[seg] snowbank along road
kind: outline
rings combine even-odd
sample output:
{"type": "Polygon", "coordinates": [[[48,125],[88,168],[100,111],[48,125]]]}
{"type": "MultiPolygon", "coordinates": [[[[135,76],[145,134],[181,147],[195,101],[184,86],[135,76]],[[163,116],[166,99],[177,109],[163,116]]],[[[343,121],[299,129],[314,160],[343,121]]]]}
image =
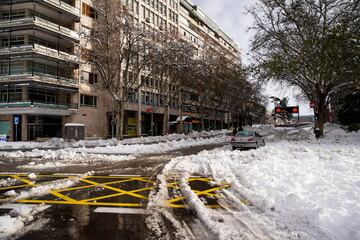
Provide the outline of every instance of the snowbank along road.
{"type": "MultiPolygon", "coordinates": [[[[243,151],[232,151],[225,132],[200,133],[190,136],[175,135],[171,136],[133,140],[127,143],[114,140],[73,143],[51,140],[60,149],[46,150],[31,150],[31,143],[27,144],[28,151],[1,151],[0,200],[0,239],[321,239],[360,239],[360,134],[345,132],[335,125],[326,125],[326,138],[318,141],[313,138],[311,127],[285,129],[268,126],[257,126],[250,128],[266,136],[267,146],[257,150],[243,151]]],[[[19,145],[11,147],[6,143],[1,148],[20,149],[19,145]]]]}

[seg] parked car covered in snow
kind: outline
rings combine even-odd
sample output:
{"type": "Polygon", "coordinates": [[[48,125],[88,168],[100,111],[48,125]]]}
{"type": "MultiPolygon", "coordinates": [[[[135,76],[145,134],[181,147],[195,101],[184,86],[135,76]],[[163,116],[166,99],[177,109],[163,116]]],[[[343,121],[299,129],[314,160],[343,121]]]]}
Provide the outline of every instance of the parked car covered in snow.
{"type": "Polygon", "coordinates": [[[265,141],[263,137],[264,136],[262,136],[256,132],[252,131],[239,131],[236,135],[231,138],[231,145],[233,150],[245,148],[254,148],[256,149],[261,146],[265,146],[265,141]]]}

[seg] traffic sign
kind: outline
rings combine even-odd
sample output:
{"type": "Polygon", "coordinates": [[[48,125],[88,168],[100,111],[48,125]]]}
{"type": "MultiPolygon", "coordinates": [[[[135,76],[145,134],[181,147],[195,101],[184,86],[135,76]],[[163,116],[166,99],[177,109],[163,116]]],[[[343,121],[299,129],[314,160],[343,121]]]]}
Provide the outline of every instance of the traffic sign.
{"type": "Polygon", "coordinates": [[[153,112],[153,108],[151,107],[147,107],[146,110],[147,113],[152,113],[153,112]]]}
{"type": "Polygon", "coordinates": [[[17,125],[20,123],[20,117],[18,116],[14,116],[14,124],[17,125]]]}

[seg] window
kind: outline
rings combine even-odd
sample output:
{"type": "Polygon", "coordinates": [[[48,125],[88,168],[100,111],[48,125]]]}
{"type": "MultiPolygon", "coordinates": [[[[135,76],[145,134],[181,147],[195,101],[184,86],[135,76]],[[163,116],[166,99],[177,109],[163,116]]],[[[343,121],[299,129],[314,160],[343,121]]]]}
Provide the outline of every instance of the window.
{"type": "Polygon", "coordinates": [[[96,96],[92,96],[86,95],[81,94],[80,97],[80,106],[89,107],[97,107],[97,98],[96,96]]]}
{"type": "Polygon", "coordinates": [[[0,74],[1,76],[8,75],[9,73],[9,66],[8,62],[1,62],[0,65],[0,74]]]}
{"type": "Polygon", "coordinates": [[[20,19],[25,17],[26,15],[26,14],[24,9],[19,9],[21,10],[15,10],[11,12],[11,15],[9,11],[4,12],[0,12],[0,19],[3,20],[9,20],[10,18],[10,14],[11,16],[11,20],[20,19]]]}
{"type": "Polygon", "coordinates": [[[97,13],[95,9],[88,5],[84,3],[82,3],[82,14],[91,18],[96,19],[97,19],[97,13]]]}
{"type": "Polygon", "coordinates": [[[82,83],[91,84],[89,85],[97,84],[98,76],[98,75],[94,73],[91,73],[83,71],[81,73],[80,79],[81,77],[81,81],[82,83]]]}
{"type": "Polygon", "coordinates": [[[13,62],[11,62],[10,65],[11,66],[10,69],[10,75],[14,75],[23,74],[26,72],[26,67],[25,62],[17,61],[13,62]]]}
{"type": "Polygon", "coordinates": [[[20,88],[4,88],[0,89],[0,102],[5,102],[18,101],[22,99],[22,89],[20,88]]]}

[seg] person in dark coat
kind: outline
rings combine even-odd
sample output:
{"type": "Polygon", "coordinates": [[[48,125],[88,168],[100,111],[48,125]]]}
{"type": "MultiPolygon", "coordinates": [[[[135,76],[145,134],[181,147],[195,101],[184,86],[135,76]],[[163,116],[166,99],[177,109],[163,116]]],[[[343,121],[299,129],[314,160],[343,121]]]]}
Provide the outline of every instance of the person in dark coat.
{"type": "Polygon", "coordinates": [[[233,129],[233,136],[235,136],[236,135],[238,131],[236,127],[233,129]]]}

